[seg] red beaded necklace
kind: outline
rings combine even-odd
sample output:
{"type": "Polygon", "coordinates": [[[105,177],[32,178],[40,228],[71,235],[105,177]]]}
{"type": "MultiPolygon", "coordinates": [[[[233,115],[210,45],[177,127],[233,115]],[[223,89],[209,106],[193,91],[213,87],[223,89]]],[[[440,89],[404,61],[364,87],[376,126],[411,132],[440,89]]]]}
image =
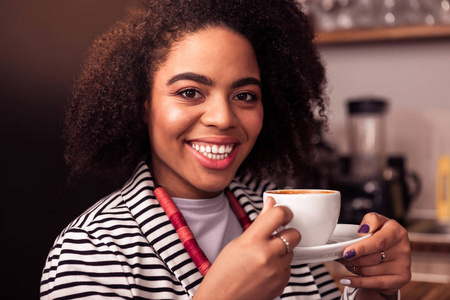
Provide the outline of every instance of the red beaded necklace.
{"type": "MultiPolygon", "coordinates": [[[[162,187],[158,187],[153,191],[156,198],[163,209],[176,230],[177,233],[183,245],[200,272],[204,277],[211,266],[211,263],[199,246],[193,234],[180,211],[168,193],[162,187]]],[[[244,231],[250,226],[251,222],[248,216],[240,204],[231,191],[228,188],[224,191],[227,197],[231,208],[239,221],[244,231]]]]}

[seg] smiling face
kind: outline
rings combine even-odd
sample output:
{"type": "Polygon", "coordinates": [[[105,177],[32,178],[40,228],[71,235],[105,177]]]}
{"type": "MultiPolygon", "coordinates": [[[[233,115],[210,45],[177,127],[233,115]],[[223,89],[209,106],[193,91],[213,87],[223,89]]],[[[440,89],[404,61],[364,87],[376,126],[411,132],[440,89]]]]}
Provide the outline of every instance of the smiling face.
{"type": "Polygon", "coordinates": [[[212,27],[187,35],[179,41],[173,44],[166,60],[155,73],[150,98],[145,105],[151,148],[151,165],[156,182],[167,190],[172,196],[190,198],[205,198],[217,195],[231,182],[239,167],[251,150],[262,128],[263,110],[261,99],[260,76],[259,69],[252,46],[244,37],[229,30],[217,27],[212,27]]]}

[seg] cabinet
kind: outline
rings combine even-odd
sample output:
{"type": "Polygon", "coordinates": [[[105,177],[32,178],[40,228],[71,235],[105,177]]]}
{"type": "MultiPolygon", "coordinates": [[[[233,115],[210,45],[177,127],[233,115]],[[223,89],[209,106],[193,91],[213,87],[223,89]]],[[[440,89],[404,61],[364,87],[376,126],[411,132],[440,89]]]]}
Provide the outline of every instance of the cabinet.
{"type": "Polygon", "coordinates": [[[316,35],[316,42],[318,45],[337,44],[385,41],[410,40],[421,39],[444,38],[450,38],[450,25],[435,25],[431,26],[423,25],[419,26],[410,26],[396,27],[373,29],[347,30],[328,32],[318,32],[316,35]]]}

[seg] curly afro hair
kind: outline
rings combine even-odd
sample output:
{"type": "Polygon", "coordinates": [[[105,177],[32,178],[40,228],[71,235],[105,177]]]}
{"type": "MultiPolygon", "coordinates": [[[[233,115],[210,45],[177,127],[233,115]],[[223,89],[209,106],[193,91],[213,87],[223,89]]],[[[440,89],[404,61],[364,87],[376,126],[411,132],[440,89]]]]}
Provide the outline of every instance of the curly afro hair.
{"type": "Polygon", "coordinates": [[[127,17],[117,23],[105,34],[96,40],[92,47],[80,76],[75,83],[72,102],[66,115],[64,136],[67,143],[65,158],[71,170],[71,177],[91,173],[109,176],[119,180],[127,178],[140,160],[149,158],[150,148],[147,127],[143,120],[143,107],[152,86],[152,75],[164,61],[172,44],[187,35],[210,26],[221,26],[232,30],[247,38],[254,48],[261,71],[264,118],[263,128],[252,151],[239,170],[251,173],[258,177],[292,174],[294,170],[305,171],[312,161],[313,145],[311,139],[314,128],[314,116],[316,108],[325,122],[325,107],[323,92],[325,84],[325,71],[313,42],[314,35],[308,19],[294,0],[198,0],[148,0],[128,12],[127,17]]]}

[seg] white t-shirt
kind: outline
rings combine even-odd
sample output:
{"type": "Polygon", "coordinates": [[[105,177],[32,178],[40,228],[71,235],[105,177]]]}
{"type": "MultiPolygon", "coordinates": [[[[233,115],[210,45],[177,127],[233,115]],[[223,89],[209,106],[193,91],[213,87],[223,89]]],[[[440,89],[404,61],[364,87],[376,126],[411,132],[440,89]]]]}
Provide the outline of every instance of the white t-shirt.
{"type": "Polygon", "coordinates": [[[206,199],[187,199],[174,197],[173,200],[183,215],[187,223],[194,235],[199,245],[212,264],[225,245],[240,235],[243,231],[242,227],[230,206],[227,197],[222,193],[214,198],[206,199]]]}

